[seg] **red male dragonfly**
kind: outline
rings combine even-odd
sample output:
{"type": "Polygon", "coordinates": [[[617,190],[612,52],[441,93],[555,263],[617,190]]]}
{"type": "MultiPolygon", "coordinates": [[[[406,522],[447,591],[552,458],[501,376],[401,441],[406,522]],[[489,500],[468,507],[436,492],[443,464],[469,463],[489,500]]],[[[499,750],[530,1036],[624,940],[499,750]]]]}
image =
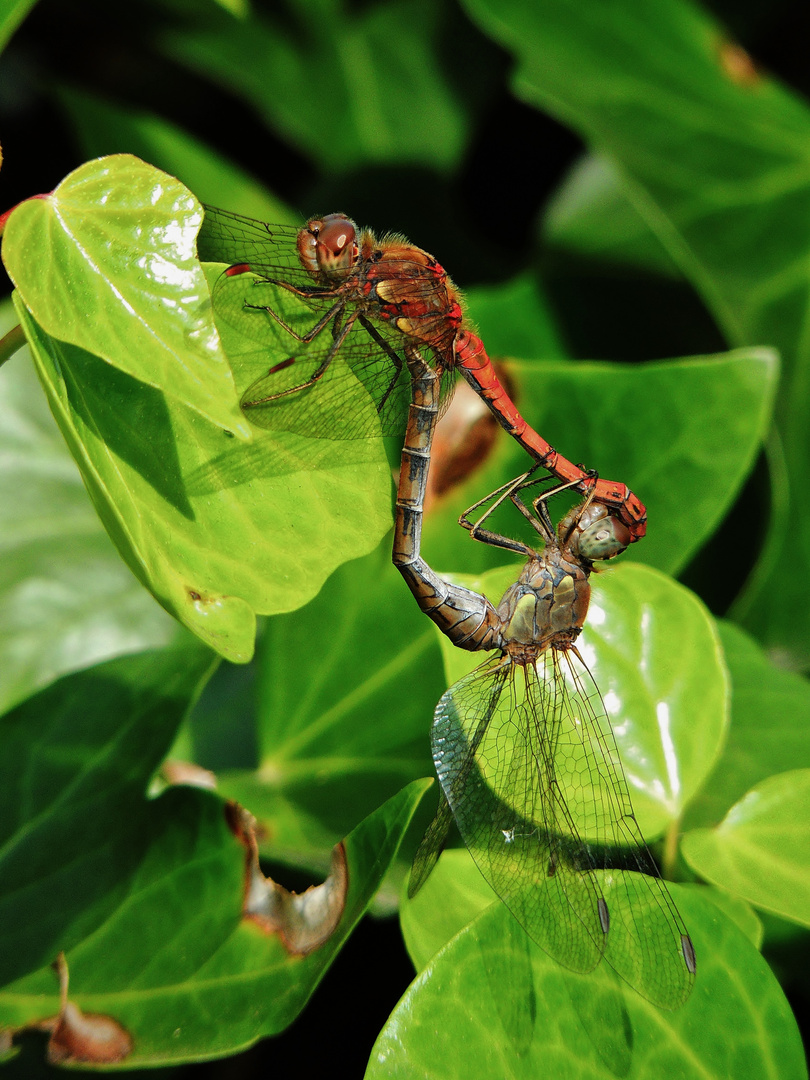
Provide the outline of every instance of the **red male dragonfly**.
{"type": "Polygon", "coordinates": [[[543,553],[488,530],[468,519],[473,507],[460,520],[477,539],[526,554],[527,563],[496,609],[484,596],[441,579],[420,556],[422,508],[439,397],[437,376],[414,350],[406,350],[414,390],[402,455],[395,528],[394,560],[422,609],[459,648],[496,654],[445,692],[436,709],[432,737],[434,761],[442,789],[440,808],[416,854],[409,891],[415,895],[435,865],[453,819],[480,871],[531,938],[563,966],[584,974],[603,959],[645,998],[664,1009],[678,1008],[690,994],[697,970],[690,937],[639,830],[604,702],[575,644],[588,610],[592,561],[611,558],[627,549],[630,531],[607,507],[588,497],[565,516],[555,532],[546,508],[547,491],[526,508],[520,492],[534,481],[530,473],[503,488],[497,503],[509,497],[544,539],[543,553]]]}
{"type": "Polygon", "coordinates": [[[242,397],[242,406],[258,426],[332,438],[372,435],[360,421],[354,426],[350,406],[342,407],[349,383],[361,382],[375,402],[378,426],[384,434],[400,434],[410,391],[403,373],[402,346],[428,353],[438,374],[451,377],[457,369],[489,406],[501,425],[551,474],[592,494],[595,500],[614,509],[629,530],[631,543],[646,533],[646,508],[624,484],[598,479],[562,456],[526,423],[497,377],[480,338],[466,328],[459,294],[446,272],[432,256],[396,235],[377,240],[369,230],[359,231],[346,215],[334,214],[311,220],[301,229],[268,224],[208,206],[197,246],[201,259],[233,263],[215,294],[215,306],[226,311],[228,279],[250,272],[257,276],[256,285],[276,286],[274,298],[267,300],[258,289],[254,298],[241,291],[228,316],[260,344],[268,340],[267,317],[285,329],[302,348],[269,369],[242,397]],[[305,307],[305,317],[288,315],[277,290],[284,290],[305,307]],[[318,386],[322,400],[314,400],[309,392],[318,386]]]}

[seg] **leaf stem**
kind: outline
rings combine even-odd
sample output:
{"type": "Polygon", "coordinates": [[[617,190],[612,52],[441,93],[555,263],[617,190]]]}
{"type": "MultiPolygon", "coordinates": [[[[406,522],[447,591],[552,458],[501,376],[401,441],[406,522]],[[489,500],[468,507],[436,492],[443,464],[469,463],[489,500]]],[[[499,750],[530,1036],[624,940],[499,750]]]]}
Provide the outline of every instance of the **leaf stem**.
{"type": "Polygon", "coordinates": [[[21,325],[17,325],[0,339],[0,367],[23,346],[26,342],[25,336],[21,325]]]}
{"type": "Polygon", "coordinates": [[[680,821],[677,819],[671,822],[664,837],[664,843],[662,855],[662,875],[665,880],[673,880],[678,856],[678,842],[680,821]]]}

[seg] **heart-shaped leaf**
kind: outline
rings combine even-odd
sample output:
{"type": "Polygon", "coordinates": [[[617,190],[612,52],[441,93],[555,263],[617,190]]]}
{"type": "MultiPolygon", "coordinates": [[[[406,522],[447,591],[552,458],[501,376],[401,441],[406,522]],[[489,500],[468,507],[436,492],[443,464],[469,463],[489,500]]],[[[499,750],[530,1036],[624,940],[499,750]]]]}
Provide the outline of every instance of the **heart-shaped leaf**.
{"type": "Polygon", "coordinates": [[[759,907],[810,927],[810,846],[806,825],[810,811],[810,769],[785,772],[771,777],[752,788],[729,812],[717,828],[695,830],[685,835],[683,843],[684,855],[692,868],[704,878],[759,907]]]}

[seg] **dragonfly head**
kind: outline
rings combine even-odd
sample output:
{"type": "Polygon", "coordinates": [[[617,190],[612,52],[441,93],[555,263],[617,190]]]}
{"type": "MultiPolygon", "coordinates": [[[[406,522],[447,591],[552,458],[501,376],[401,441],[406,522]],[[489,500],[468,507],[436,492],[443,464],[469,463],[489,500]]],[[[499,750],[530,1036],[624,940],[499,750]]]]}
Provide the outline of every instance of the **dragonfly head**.
{"type": "Polygon", "coordinates": [[[632,541],[631,532],[625,523],[611,513],[608,507],[594,501],[584,507],[574,507],[559,524],[558,533],[561,541],[575,557],[591,562],[610,559],[624,552],[632,541]]]}
{"type": "Polygon", "coordinates": [[[343,214],[331,214],[318,219],[311,219],[305,227],[299,231],[297,245],[299,258],[305,269],[316,277],[329,279],[342,278],[351,270],[358,258],[357,232],[354,222],[343,214]]]}

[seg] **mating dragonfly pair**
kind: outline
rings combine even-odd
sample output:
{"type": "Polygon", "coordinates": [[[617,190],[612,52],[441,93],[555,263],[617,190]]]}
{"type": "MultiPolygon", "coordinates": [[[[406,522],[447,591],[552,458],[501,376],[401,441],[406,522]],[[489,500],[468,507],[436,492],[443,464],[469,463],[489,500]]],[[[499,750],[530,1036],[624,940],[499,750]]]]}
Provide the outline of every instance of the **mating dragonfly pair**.
{"type": "Polygon", "coordinates": [[[307,321],[295,323],[274,304],[240,300],[241,331],[260,345],[282,328],[294,350],[248,388],[241,401],[246,413],[258,426],[332,438],[347,388],[361,383],[374,402],[373,425],[342,410],[341,437],[399,433],[407,410],[396,514],[394,561],[423,610],[460,649],[490,651],[495,655],[445,693],[435,711],[432,752],[442,789],[439,810],[417,853],[411,877],[411,895],[421,887],[438,858],[453,820],[482,874],[532,938],[562,965],[579,972],[591,971],[603,958],[644,997],[663,1008],[677,1008],[690,993],[697,965],[691,941],[638,828],[604,702],[575,645],[587,613],[593,562],[614,557],[646,534],[646,508],[625,485],[603,479],[562,457],[524,420],[499,381],[480,339],[465,327],[459,294],[435,258],[399,237],[376,238],[339,213],[311,221],[302,229],[271,225],[208,207],[198,249],[202,259],[232,263],[216,292],[227,290],[229,280],[251,272],[257,285],[272,285],[300,301],[307,321]],[[442,402],[457,371],[472,385],[502,425],[534,459],[533,469],[465,511],[459,522],[475,539],[526,555],[527,565],[496,608],[484,596],[442,580],[420,557],[423,508],[433,435],[442,402]],[[543,553],[484,527],[493,509],[508,500],[543,538],[543,553]],[[570,487],[585,497],[554,529],[547,507],[549,496],[570,487]],[[560,482],[526,505],[523,493],[538,480],[538,469],[560,482]],[[472,512],[487,507],[474,523],[472,512]]]}

